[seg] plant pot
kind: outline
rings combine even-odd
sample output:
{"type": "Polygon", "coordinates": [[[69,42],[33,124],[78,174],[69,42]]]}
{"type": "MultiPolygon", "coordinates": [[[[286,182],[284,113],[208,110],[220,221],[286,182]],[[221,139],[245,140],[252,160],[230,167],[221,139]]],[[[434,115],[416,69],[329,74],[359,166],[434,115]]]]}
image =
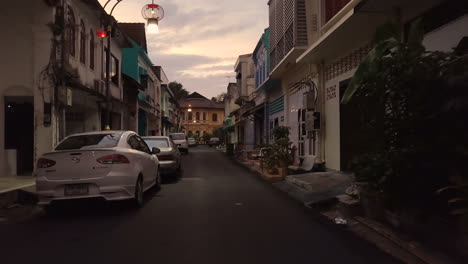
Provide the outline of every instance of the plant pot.
{"type": "Polygon", "coordinates": [[[366,193],[362,193],[361,196],[361,203],[365,216],[376,220],[380,220],[381,221],[385,219],[385,215],[383,207],[383,202],[381,198],[379,196],[366,193]]]}
{"type": "Polygon", "coordinates": [[[287,175],[287,167],[281,167],[279,168],[278,169],[279,175],[283,178],[285,178],[287,175]]]}
{"type": "Polygon", "coordinates": [[[287,161],[279,160],[278,163],[278,167],[281,168],[286,168],[288,167],[288,163],[287,161]]]}
{"type": "Polygon", "coordinates": [[[267,168],[266,170],[268,174],[273,175],[277,174],[277,169],[275,168],[267,168]]]}

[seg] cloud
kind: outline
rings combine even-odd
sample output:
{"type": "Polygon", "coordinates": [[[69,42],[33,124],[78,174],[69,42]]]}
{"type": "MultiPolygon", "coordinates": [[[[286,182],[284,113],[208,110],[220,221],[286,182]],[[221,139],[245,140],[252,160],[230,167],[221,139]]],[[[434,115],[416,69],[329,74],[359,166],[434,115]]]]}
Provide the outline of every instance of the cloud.
{"type": "MultiPolygon", "coordinates": [[[[240,54],[252,53],[263,31],[268,25],[268,11],[267,0],[158,0],[154,2],[161,5],[165,11],[165,17],[160,23],[160,35],[147,35],[148,47],[148,52],[154,64],[162,66],[171,81],[176,80],[184,84],[191,92],[196,91],[210,98],[226,90],[228,82],[235,81],[233,69],[233,65],[240,54]]],[[[114,16],[121,22],[145,22],[141,15],[141,8],[151,1],[145,0],[124,0],[114,12],[114,16]]],[[[101,4],[106,0],[100,0],[101,4]]]]}

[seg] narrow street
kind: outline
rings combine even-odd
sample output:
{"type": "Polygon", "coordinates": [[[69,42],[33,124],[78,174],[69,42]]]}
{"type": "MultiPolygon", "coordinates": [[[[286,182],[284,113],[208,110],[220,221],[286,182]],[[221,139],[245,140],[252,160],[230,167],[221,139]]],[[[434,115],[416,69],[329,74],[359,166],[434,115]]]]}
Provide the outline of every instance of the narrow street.
{"type": "Polygon", "coordinates": [[[48,216],[40,214],[35,218],[20,224],[0,224],[2,263],[30,263],[34,262],[61,263],[295,263],[397,263],[371,245],[334,226],[323,223],[311,212],[268,184],[263,182],[243,168],[238,166],[217,150],[203,146],[190,148],[190,154],[183,157],[183,178],[177,182],[163,184],[161,191],[148,193],[146,205],[141,210],[132,210],[123,203],[107,204],[96,206],[79,206],[77,211],[69,209],[57,216],[48,216]]]}

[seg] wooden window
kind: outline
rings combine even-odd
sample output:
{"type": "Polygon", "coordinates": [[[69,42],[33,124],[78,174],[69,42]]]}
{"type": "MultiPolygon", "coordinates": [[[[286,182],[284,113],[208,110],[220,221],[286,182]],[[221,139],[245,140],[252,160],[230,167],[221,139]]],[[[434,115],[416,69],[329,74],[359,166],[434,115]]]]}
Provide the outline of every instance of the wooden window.
{"type": "Polygon", "coordinates": [[[215,122],[219,121],[218,120],[218,118],[217,113],[213,113],[212,117],[212,121],[215,122]]]}
{"type": "Polygon", "coordinates": [[[188,112],[188,120],[192,120],[193,118],[193,113],[192,112],[188,112]]]}
{"type": "Polygon", "coordinates": [[[93,30],[91,28],[90,33],[89,49],[90,49],[89,55],[90,65],[90,69],[94,70],[95,68],[95,39],[93,30]]]}
{"type": "Polygon", "coordinates": [[[203,120],[206,120],[206,112],[203,112],[203,120]]]}
{"type": "Polygon", "coordinates": [[[196,112],[196,119],[194,120],[200,120],[200,113],[198,112],[196,112]]]}
{"type": "Polygon", "coordinates": [[[76,48],[76,23],[75,16],[73,11],[69,6],[68,9],[68,20],[67,37],[69,53],[71,56],[75,56],[76,48]]]}
{"type": "Polygon", "coordinates": [[[80,62],[84,64],[86,63],[86,31],[85,27],[84,22],[85,21],[81,20],[80,25],[80,62]]]}

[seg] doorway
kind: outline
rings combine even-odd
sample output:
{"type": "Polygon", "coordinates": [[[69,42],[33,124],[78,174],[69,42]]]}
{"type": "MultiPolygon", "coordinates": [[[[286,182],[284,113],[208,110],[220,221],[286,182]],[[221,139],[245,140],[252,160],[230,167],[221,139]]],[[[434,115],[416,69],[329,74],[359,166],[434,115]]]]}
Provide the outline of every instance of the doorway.
{"type": "Polygon", "coordinates": [[[34,114],[33,97],[26,96],[24,97],[5,97],[5,125],[4,123],[5,131],[5,149],[10,150],[16,150],[16,175],[29,175],[32,173],[34,166],[34,114]]]}
{"type": "MultiPolygon", "coordinates": [[[[364,101],[360,103],[359,99],[355,97],[352,103],[344,104],[340,104],[340,167],[341,171],[349,171],[350,165],[354,158],[364,153],[369,149],[368,144],[369,144],[367,135],[360,129],[362,126],[362,120],[360,116],[360,111],[357,106],[360,105],[364,105],[364,101]]],[[[340,102],[351,80],[351,78],[343,81],[339,83],[340,102]]]]}

